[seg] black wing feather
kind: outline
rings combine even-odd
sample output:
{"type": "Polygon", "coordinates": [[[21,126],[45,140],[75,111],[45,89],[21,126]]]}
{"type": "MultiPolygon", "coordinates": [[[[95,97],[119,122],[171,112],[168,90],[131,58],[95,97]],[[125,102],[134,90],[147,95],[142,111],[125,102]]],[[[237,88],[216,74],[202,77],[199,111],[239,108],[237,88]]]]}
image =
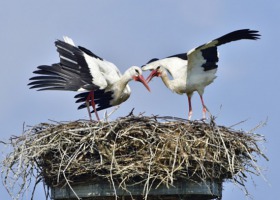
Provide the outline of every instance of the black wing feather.
{"type": "Polygon", "coordinates": [[[31,86],[30,89],[34,89],[36,88],[40,90],[64,90],[75,91],[80,90],[81,86],[85,85],[85,82],[81,79],[79,74],[74,72],[66,67],[58,63],[50,66],[45,65],[41,66],[37,66],[39,70],[37,70],[32,73],[39,74],[39,76],[36,76],[29,79],[33,82],[31,82],[27,85],[31,86]]]}
{"type": "MultiPolygon", "coordinates": [[[[110,104],[110,102],[112,99],[113,92],[105,92],[105,90],[96,90],[98,91],[94,91],[94,102],[96,103],[97,107],[96,109],[97,111],[105,109],[114,106],[110,104]]],[[[87,107],[86,103],[85,102],[87,97],[89,93],[90,92],[85,92],[83,93],[78,94],[75,96],[76,100],[77,98],[76,103],[81,103],[83,104],[79,105],[78,109],[82,109],[87,107]]],[[[94,112],[93,110],[92,113],[94,112]]],[[[89,103],[91,103],[90,101],[89,103]]]]}
{"type": "Polygon", "coordinates": [[[205,60],[205,62],[202,66],[204,69],[204,71],[215,69],[218,67],[217,63],[219,59],[218,58],[218,54],[217,47],[224,44],[234,41],[245,39],[254,40],[256,40],[260,38],[260,34],[258,34],[258,31],[254,30],[246,29],[242,29],[240,30],[234,31],[215,39],[208,43],[202,45],[194,49],[195,50],[201,51],[202,55],[205,60]],[[213,44],[211,45],[208,44],[213,44]]]}
{"type": "Polygon", "coordinates": [[[102,60],[103,62],[103,59],[92,52],[84,47],[80,46],[78,46],[78,48],[87,54],[98,59],[102,60]]]}
{"type": "Polygon", "coordinates": [[[258,34],[258,31],[254,30],[246,29],[242,29],[240,30],[234,31],[218,38],[216,39],[218,42],[217,46],[225,44],[230,42],[239,40],[244,39],[255,40],[260,39],[261,34],[258,34]]]}
{"type": "MultiPolygon", "coordinates": [[[[60,90],[65,90],[76,91],[82,88],[89,90],[95,90],[100,88],[92,83],[93,79],[91,74],[87,63],[85,59],[83,50],[86,49],[82,47],[77,47],[59,40],[55,42],[58,52],[60,56],[60,63],[57,63],[50,66],[44,65],[38,66],[38,70],[37,70],[32,73],[41,75],[30,78],[31,82],[27,85],[31,85],[30,89],[36,88],[40,90],[55,90],[55,89],[60,90]]],[[[88,55],[89,50],[87,50],[88,55]]]]}

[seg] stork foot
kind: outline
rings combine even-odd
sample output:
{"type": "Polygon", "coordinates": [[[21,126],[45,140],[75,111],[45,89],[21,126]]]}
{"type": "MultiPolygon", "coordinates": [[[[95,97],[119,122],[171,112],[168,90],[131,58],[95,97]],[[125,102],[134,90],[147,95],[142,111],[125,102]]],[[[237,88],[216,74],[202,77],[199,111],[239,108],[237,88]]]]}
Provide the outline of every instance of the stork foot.
{"type": "Polygon", "coordinates": [[[203,108],[202,120],[206,120],[206,113],[207,109],[205,105],[203,108]]]}
{"type": "Polygon", "coordinates": [[[100,119],[97,112],[96,107],[96,105],[94,101],[94,91],[90,91],[86,100],[89,113],[90,119],[92,122],[91,114],[89,110],[89,100],[91,103],[91,105],[93,109],[95,114],[98,121],[100,121],[100,119]]]}
{"type": "Polygon", "coordinates": [[[188,114],[188,120],[191,120],[192,114],[192,110],[190,110],[188,114]]]}

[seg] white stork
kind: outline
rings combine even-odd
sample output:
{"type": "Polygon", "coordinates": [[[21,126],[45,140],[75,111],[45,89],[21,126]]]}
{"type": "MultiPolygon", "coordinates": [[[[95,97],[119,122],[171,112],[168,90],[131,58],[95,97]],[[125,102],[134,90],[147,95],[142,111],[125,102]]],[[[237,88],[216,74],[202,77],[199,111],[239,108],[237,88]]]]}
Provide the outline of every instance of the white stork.
{"type": "Polygon", "coordinates": [[[31,85],[30,89],[35,88],[39,88],[39,90],[62,90],[84,92],[74,97],[79,98],[76,102],[86,102],[79,107],[78,109],[87,107],[89,114],[90,120],[92,120],[89,105],[91,105],[98,121],[100,120],[97,111],[105,109],[120,104],[129,98],[131,90],[128,84],[129,81],[133,80],[142,82],[145,87],[150,91],[149,87],[142,75],[142,71],[140,67],[134,66],[130,68],[122,75],[117,67],[112,63],[101,58],[85,48],[80,46],[76,47],[72,39],[64,36],[64,41],[58,40],[55,42],[60,58],[60,62],[50,65],[52,66],[44,65],[38,66],[38,70],[32,72],[39,75],[30,78],[31,82],[27,85],[31,85]]]}
{"type": "Polygon", "coordinates": [[[218,60],[218,56],[217,47],[226,43],[239,40],[244,39],[254,40],[259,39],[258,31],[247,29],[243,29],[241,30],[237,30],[220,37],[200,46],[193,49],[185,53],[175,55],[162,59],[153,59],[149,61],[146,65],[142,66],[142,70],[150,70],[152,71],[148,78],[147,77],[147,82],[151,81],[153,77],[160,77],[164,83],[170,90],[179,94],[187,93],[189,109],[188,115],[188,119],[190,119],[192,115],[192,109],[191,98],[194,91],[197,91],[200,96],[203,108],[203,120],[206,116],[207,107],[204,103],[203,96],[204,90],[206,86],[213,82],[216,77],[215,74],[217,70],[218,66],[217,64],[218,60]],[[169,79],[168,74],[172,75],[172,80],[169,79]]]}

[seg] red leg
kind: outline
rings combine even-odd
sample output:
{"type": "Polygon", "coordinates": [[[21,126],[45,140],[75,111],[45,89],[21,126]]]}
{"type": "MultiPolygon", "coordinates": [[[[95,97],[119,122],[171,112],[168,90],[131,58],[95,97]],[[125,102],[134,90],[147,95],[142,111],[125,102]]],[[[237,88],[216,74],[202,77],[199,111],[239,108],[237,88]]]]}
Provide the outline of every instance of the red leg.
{"type": "Polygon", "coordinates": [[[204,96],[200,95],[201,102],[203,107],[203,119],[206,119],[206,111],[208,111],[208,110],[204,103],[203,97],[204,96]]]}
{"type": "Polygon", "coordinates": [[[192,110],[191,99],[192,95],[188,95],[188,103],[189,109],[188,116],[188,120],[190,120],[192,116],[192,110]]]}
{"type": "MultiPolygon", "coordinates": [[[[91,105],[95,113],[97,120],[100,121],[100,119],[97,112],[94,100],[94,91],[90,91],[88,96],[86,100],[86,101],[88,108],[89,111],[89,100],[91,100],[91,105]]],[[[91,113],[90,115],[90,120],[91,118],[91,113]]]]}
{"type": "Polygon", "coordinates": [[[90,101],[86,100],[86,103],[89,116],[91,122],[92,122],[92,118],[89,106],[89,102],[90,101]]]}

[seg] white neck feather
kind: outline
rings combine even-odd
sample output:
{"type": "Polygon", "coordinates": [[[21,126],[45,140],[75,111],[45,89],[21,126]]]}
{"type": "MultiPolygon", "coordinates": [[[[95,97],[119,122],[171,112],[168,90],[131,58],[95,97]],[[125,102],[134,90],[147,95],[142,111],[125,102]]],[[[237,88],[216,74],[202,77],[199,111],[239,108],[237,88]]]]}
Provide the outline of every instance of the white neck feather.
{"type": "Polygon", "coordinates": [[[174,90],[174,82],[171,80],[169,78],[166,70],[164,69],[161,74],[161,78],[163,82],[166,86],[167,87],[171,90],[174,90]]]}
{"type": "Polygon", "coordinates": [[[114,88],[113,90],[115,91],[116,95],[120,95],[124,91],[128,84],[128,82],[132,80],[132,78],[128,70],[120,77],[120,79],[113,84],[113,88],[114,88]]]}

